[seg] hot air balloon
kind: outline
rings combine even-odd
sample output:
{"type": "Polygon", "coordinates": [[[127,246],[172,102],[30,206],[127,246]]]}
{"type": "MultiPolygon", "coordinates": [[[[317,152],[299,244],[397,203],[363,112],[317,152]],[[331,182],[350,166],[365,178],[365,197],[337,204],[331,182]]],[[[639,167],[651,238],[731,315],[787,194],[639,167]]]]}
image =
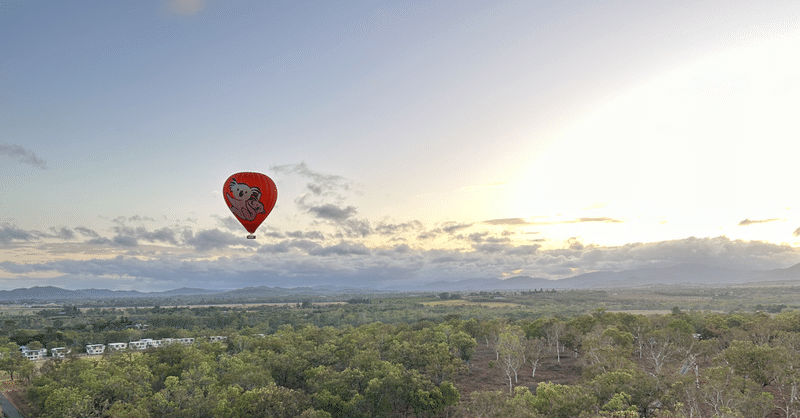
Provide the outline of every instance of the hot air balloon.
{"type": "Polygon", "coordinates": [[[273,209],[277,199],[277,191],[275,183],[266,175],[254,172],[241,172],[232,175],[227,179],[223,187],[223,195],[227,205],[236,218],[250,234],[246,238],[254,240],[256,230],[273,209]]]}

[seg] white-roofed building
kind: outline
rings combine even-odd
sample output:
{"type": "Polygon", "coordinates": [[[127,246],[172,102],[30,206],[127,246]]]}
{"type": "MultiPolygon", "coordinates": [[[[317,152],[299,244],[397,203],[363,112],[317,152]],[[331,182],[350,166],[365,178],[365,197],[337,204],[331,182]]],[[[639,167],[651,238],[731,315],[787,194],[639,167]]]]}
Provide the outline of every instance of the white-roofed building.
{"type": "Polygon", "coordinates": [[[91,345],[86,345],[86,350],[87,354],[92,355],[96,355],[103,354],[106,348],[107,347],[103,344],[89,344],[91,345]]]}
{"type": "Polygon", "coordinates": [[[109,343],[108,346],[108,350],[111,351],[121,351],[127,349],[128,345],[128,344],[123,342],[120,342],[116,343],[109,343]]]}

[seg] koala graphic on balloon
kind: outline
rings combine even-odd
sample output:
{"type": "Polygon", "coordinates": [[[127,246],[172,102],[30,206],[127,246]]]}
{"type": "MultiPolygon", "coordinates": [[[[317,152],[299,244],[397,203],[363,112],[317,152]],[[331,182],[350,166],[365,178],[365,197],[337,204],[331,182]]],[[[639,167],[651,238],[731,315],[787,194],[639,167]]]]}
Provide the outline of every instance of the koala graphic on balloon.
{"type": "Polygon", "coordinates": [[[258,187],[251,187],[245,183],[238,183],[235,179],[231,179],[229,186],[230,194],[226,194],[226,199],[232,212],[241,219],[248,221],[254,220],[259,213],[266,213],[264,206],[260,199],[262,193],[258,187]]]}

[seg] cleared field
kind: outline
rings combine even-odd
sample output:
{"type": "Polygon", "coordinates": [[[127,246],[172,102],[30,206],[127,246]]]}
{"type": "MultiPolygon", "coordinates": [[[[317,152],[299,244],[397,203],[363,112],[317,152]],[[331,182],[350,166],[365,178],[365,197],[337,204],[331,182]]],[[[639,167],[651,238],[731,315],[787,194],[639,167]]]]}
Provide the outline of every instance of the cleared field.
{"type": "MultiPolygon", "coordinates": [[[[205,308],[209,307],[230,308],[244,308],[268,306],[273,307],[283,307],[294,308],[301,304],[301,302],[281,302],[277,303],[248,303],[196,304],[170,304],[160,305],[161,308],[205,308]]],[[[82,311],[86,311],[95,309],[108,310],[122,310],[138,308],[151,308],[154,306],[140,306],[136,307],[132,306],[123,306],[119,307],[90,307],[78,308],[82,311]]],[[[349,303],[345,301],[337,301],[333,302],[312,302],[312,306],[345,305],[349,303]]]]}
{"type": "Polygon", "coordinates": [[[479,306],[493,308],[522,307],[525,306],[516,303],[504,302],[490,302],[478,301],[456,300],[446,300],[442,301],[435,301],[423,302],[422,304],[426,306],[479,306]]]}

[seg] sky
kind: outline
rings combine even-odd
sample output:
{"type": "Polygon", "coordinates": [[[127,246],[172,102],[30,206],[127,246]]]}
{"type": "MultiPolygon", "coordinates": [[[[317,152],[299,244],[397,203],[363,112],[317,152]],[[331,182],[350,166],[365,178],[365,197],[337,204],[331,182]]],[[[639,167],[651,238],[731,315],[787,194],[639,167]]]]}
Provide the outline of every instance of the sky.
{"type": "Polygon", "coordinates": [[[252,286],[357,286],[424,285],[430,281],[523,276],[558,279],[598,270],[620,270],[691,263],[742,269],[781,269],[800,263],[800,197],[795,188],[800,141],[800,5],[798,1],[470,1],[284,1],[155,0],[130,2],[15,1],[0,1],[0,289],[53,285],[69,289],[99,288],[157,291],[186,287],[230,289],[252,286]],[[222,199],[225,179],[240,171],[260,171],[275,180],[279,196],[274,209],[250,241],[222,199]]]}

